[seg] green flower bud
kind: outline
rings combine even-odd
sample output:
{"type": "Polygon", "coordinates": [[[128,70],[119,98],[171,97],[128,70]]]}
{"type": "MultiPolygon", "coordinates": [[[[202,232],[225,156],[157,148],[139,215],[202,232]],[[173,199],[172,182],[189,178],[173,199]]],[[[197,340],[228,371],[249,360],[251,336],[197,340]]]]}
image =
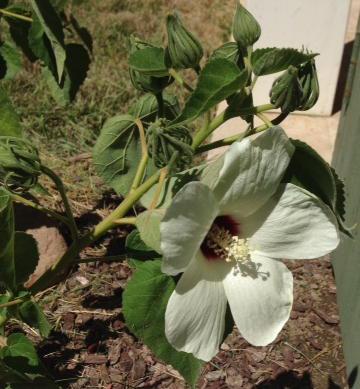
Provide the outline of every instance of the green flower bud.
{"type": "MultiPolygon", "coordinates": [[[[161,77],[155,77],[142,74],[130,68],[129,72],[131,81],[134,87],[139,90],[143,92],[149,92],[155,94],[159,93],[174,81],[171,76],[161,77]]],[[[130,38],[130,53],[146,48],[154,46],[146,42],[142,41],[132,35],[130,38]]]]}
{"type": "Polygon", "coordinates": [[[193,155],[193,151],[191,147],[192,139],[189,130],[185,127],[180,125],[170,126],[168,120],[164,119],[160,119],[150,125],[147,131],[147,137],[148,151],[150,156],[153,160],[156,167],[161,168],[167,165],[171,160],[176,152],[179,154],[175,162],[175,170],[181,170],[190,164],[193,155]]]}
{"type": "Polygon", "coordinates": [[[0,136],[0,185],[4,186],[9,190],[15,192],[23,192],[28,190],[35,186],[41,173],[41,164],[37,150],[28,142],[26,140],[19,138],[7,136],[0,136]]]}
{"type": "Polygon", "coordinates": [[[190,32],[186,29],[177,13],[175,13],[167,16],[167,23],[168,45],[166,52],[168,61],[170,66],[176,69],[198,68],[200,60],[203,56],[203,50],[201,45],[197,38],[190,32]]]}
{"type": "Polygon", "coordinates": [[[221,58],[226,59],[232,62],[237,64],[238,61],[240,56],[239,49],[239,48],[236,42],[228,42],[214,50],[209,59],[209,61],[213,60],[214,59],[221,58]]]}
{"type": "Polygon", "coordinates": [[[300,66],[298,76],[301,87],[303,92],[300,105],[297,109],[303,111],[308,110],[313,107],[316,103],[319,97],[319,85],[315,63],[314,58],[312,60],[300,66]]]}
{"type": "Polygon", "coordinates": [[[302,97],[302,88],[299,81],[298,76],[298,69],[293,66],[289,66],[286,72],[285,72],[279,77],[275,80],[271,89],[270,94],[270,101],[275,107],[280,108],[282,112],[291,112],[295,110],[300,106],[302,97]]]}
{"type": "Polygon", "coordinates": [[[233,36],[235,40],[242,49],[246,49],[248,47],[253,45],[259,38],[261,34],[261,28],[259,24],[250,12],[245,9],[238,0],[236,12],[234,16],[232,30],[233,36]]]}

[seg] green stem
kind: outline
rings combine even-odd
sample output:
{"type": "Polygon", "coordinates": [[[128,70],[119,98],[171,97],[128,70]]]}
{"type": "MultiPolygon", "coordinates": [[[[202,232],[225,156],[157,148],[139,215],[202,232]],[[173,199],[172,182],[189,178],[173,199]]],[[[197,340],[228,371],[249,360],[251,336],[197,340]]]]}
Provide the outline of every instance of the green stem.
{"type": "Polygon", "coordinates": [[[12,193],[11,196],[13,200],[13,201],[24,204],[25,205],[31,207],[52,217],[58,220],[66,225],[70,228],[70,224],[67,218],[63,216],[52,210],[42,206],[30,200],[26,199],[19,195],[12,193]]]}
{"type": "Polygon", "coordinates": [[[93,229],[90,233],[74,242],[73,243],[65,254],[30,287],[32,293],[36,293],[49,287],[62,278],[62,274],[67,271],[69,267],[73,264],[75,259],[83,249],[103,236],[108,231],[117,226],[117,221],[126,215],[126,214],[132,207],[151,187],[157,183],[161,171],[159,170],[135,190],[127,196],[117,208],[93,229]]]}
{"type": "MultiPolygon", "coordinates": [[[[140,119],[136,119],[136,121],[135,122],[139,130],[139,135],[141,147],[142,156],[138,166],[134,180],[131,187],[130,193],[132,193],[141,183],[144,177],[147,164],[149,159],[146,140],[145,131],[142,123],[140,119]]],[[[162,102],[162,97],[161,100],[162,102]]]]}
{"type": "Polygon", "coordinates": [[[69,221],[69,227],[72,238],[74,241],[78,239],[78,232],[76,223],[73,214],[70,204],[67,197],[65,188],[62,181],[58,175],[49,168],[43,165],[41,167],[42,172],[48,176],[54,183],[62,199],[66,214],[69,221]]]}
{"type": "Polygon", "coordinates": [[[33,22],[33,19],[29,17],[19,14],[8,11],[4,9],[0,9],[0,13],[1,13],[6,16],[14,18],[28,22],[33,22]]]}
{"type": "Polygon", "coordinates": [[[190,92],[193,92],[194,90],[181,76],[175,69],[169,69],[168,71],[169,73],[175,80],[178,84],[186,89],[190,92]]]}
{"type": "Polygon", "coordinates": [[[256,116],[260,119],[269,127],[273,126],[272,125],[272,123],[267,117],[267,116],[262,113],[257,113],[256,116]]]}
{"type": "Polygon", "coordinates": [[[110,215],[97,225],[91,234],[91,240],[95,241],[105,234],[109,230],[117,226],[116,220],[120,219],[126,215],[126,214],[132,207],[152,186],[156,184],[158,180],[160,175],[160,171],[158,171],[148,179],[134,191],[127,196],[122,202],[110,215]]]}
{"type": "Polygon", "coordinates": [[[119,225],[135,225],[136,223],[136,217],[124,217],[115,221],[116,224],[119,225]]]}
{"type": "MultiPolygon", "coordinates": [[[[230,145],[233,143],[253,134],[262,132],[268,129],[270,127],[266,124],[251,129],[250,125],[243,133],[224,138],[208,144],[200,146],[195,150],[195,154],[198,154],[221,147],[230,145]]],[[[281,113],[275,118],[271,121],[271,127],[280,124],[288,115],[288,113],[281,113]]]]}
{"type": "Polygon", "coordinates": [[[199,147],[195,150],[195,154],[200,154],[207,151],[221,147],[230,145],[236,141],[242,139],[244,133],[240,134],[237,134],[233,136],[225,138],[219,140],[199,147]]]}
{"type": "MultiPolygon", "coordinates": [[[[236,116],[234,115],[229,115],[227,109],[226,109],[213,119],[210,124],[206,127],[201,128],[195,135],[193,140],[192,147],[195,151],[211,134],[211,133],[227,120],[236,116]]],[[[270,110],[275,108],[273,104],[265,104],[254,107],[237,110],[236,114],[237,116],[255,114],[270,110]]]]}
{"type": "MultiPolygon", "coordinates": [[[[18,305],[24,302],[25,300],[26,302],[26,299],[18,298],[20,299],[13,300],[9,302],[2,304],[0,304],[0,309],[1,309],[13,306],[18,305]]],[[[27,300],[29,297],[30,296],[27,296],[27,300]]]]}

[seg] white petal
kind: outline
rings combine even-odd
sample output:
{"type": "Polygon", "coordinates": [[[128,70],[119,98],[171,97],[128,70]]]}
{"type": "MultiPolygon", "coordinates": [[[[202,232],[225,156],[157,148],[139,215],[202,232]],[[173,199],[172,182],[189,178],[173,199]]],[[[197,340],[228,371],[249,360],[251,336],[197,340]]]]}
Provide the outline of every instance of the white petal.
{"type": "Polygon", "coordinates": [[[163,264],[162,271],[167,274],[174,275],[184,271],[199,249],[218,212],[218,203],[210,189],[205,185],[199,182],[190,182],[183,187],[175,196],[169,208],[168,208],[160,225],[161,243],[161,251],[163,254],[163,264]]]}
{"type": "Polygon", "coordinates": [[[242,219],[242,230],[246,236],[252,235],[250,242],[252,249],[271,257],[293,259],[310,259],[320,257],[334,250],[339,242],[339,237],[336,220],[330,209],[317,198],[306,191],[292,184],[281,186],[279,192],[263,207],[257,212],[246,219],[242,219]]]}
{"type": "Polygon", "coordinates": [[[237,273],[230,272],[223,282],[226,294],[234,320],[242,336],[251,344],[257,346],[264,346],[274,341],[280,331],[289,318],[293,300],[293,278],[291,273],[284,264],[276,260],[253,254],[251,263],[253,267],[249,265],[241,265],[241,271],[237,273]]]}
{"type": "Polygon", "coordinates": [[[200,255],[195,258],[182,276],[169,300],[165,315],[165,333],[169,342],[176,350],[191,353],[196,357],[204,361],[208,361],[217,354],[220,345],[223,339],[225,324],[225,317],[227,302],[222,281],[227,273],[231,268],[228,264],[222,261],[209,262],[200,255]]]}
{"type": "Polygon", "coordinates": [[[241,216],[246,216],[254,212],[264,204],[275,192],[288,165],[294,149],[289,139],[280,127],[274,127],[252,139],[247,138],[240,142],[234,143],[225,155],[224,165],[220,171],[219,178],[214,190],[215,194],[220,200],[221,214],[236,213],[241,216]]]}

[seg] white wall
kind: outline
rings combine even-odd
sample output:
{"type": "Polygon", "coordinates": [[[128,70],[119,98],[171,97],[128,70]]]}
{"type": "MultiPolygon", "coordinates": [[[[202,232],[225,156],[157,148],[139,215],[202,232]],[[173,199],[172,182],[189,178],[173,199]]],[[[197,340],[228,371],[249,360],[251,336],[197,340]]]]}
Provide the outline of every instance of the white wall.
{"type": "MultiPolygon", "coordinates": [[[[244,4],[260,23],[263,33],[255,47],[292,47],[300,49],[304,46],[314,52],[320,53],[316,60],[318,71],[320,87],[320,97],[318,102],[312,110],[306,113],[318,115],[331,115],[341,61],[350,4],[350,0],[245,0],[244,4]]],[[[261,104],[269,100],[268,94],[275,76],[269,76],[261,77],[255,90],[255,103],[261,104]]]]}

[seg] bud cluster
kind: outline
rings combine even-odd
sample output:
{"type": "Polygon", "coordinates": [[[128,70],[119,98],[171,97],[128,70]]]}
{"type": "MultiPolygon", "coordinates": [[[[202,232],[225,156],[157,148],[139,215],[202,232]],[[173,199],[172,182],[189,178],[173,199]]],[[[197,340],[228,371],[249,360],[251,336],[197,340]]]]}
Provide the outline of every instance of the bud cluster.
{"type": "Polygon", "coordinates": [[[180,170],[189,165],[192,159],[193,151],[191,147],[192,138],[188,129],[181,125],[169,125],[169,121],[165,119],[160,119],[150,125],[147,131],[147,137],[148,151],[151,158],[153,159],[155,166],[161,168],[169,164],[169,163],[177,153],[178,156],[174,162],[175,170],[180,170]]]}
{"type": "Polygon", "coordinates": [[[270,101],[275,107],[280,108],[282,112],[291,112],[295,110],[308,110],[314,106],[318,99],[319,95],[319,85],[316,71],[315,62],[313,59],[298,67],[290,66],[283,74],[274,81],[270,94],[270,101]]]}

